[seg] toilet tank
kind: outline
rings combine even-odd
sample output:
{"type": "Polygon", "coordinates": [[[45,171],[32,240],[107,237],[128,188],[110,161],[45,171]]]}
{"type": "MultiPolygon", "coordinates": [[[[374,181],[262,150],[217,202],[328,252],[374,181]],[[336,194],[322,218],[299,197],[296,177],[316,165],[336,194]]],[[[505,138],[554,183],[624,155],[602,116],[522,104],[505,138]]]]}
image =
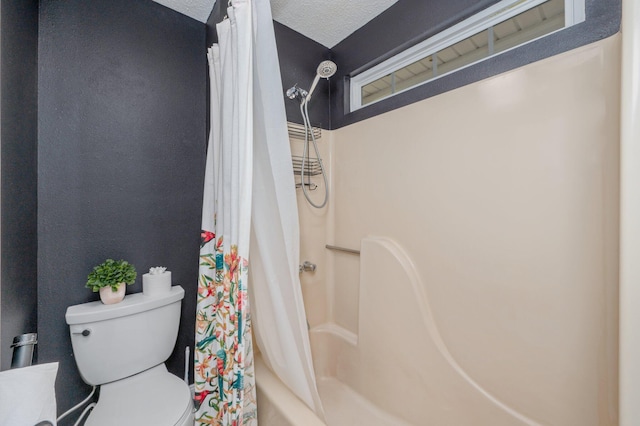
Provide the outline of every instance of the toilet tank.
{"type": "Polygon", "coordinates": [[[67,307],[65,318],[70,330],[74,356],[80,373],[84,381],[91,385],[100,385],[131,376],[165,362],[173,351],[177,338],[180,319],[181,301],[185,295],[181,286],[173,286],[167,294],[155,296],[146,296],[141,293],[127,295],[122,302],[107,306],[98,301],[67,307]]]}

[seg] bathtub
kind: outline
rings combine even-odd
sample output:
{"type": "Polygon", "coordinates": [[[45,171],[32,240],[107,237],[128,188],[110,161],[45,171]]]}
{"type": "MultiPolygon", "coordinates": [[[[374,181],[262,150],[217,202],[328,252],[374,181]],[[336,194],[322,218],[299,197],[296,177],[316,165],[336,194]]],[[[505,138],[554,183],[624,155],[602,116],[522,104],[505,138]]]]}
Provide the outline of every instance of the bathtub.
{"type": "Polygon", "coordinates": [[[313,411],[309,408],[288,389],[268,368],[258,354],[255,360],[256,383],[258,406],[258,423],[262,426],[329,426],[352,426],[356,425],[379,426],[408,426],[408,424],[386,413],[375,406],[345,384],[332,377],[318,377],[318,387],[325,411],[327,423],[318,418],[313,411]]]}
{"type": "Polygon", "coordinates": [[[311,426],[325,426],[325,423],[318,418],[310,408],[309,408],[288,389],[267,367],[259,354],[257,354],[254,363],[256,382],[256,389],[258,408],[258,423],[263,426],[296,426],[300,425],[311,426]]]}

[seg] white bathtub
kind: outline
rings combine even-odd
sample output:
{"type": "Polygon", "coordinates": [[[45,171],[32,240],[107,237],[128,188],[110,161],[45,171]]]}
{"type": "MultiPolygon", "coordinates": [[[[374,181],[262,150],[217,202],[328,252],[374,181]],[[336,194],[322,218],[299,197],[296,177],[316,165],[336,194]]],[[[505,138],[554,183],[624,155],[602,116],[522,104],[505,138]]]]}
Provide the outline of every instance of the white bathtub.
{"type": "Polygon", "coordinates": [[[404,426],[408,424],[379,409],[339,380],[331,377],[318,377],[318,387],[324,407],[327,423],[319,419],[312,410],[301,401],[269,370],[258,354],[255,360],[255,367],[257,387],[258,411],[258,423],[262,426],[329,426],[352,426],[356,425],[371,426],[404,426]]]}
{"type": "Polygon", "coordinates": [[[254,365],[256,377],[258,408],[258,423],[262,426],[325,426],[325,424],[274,375],[267,367],[261,357],[257,355],[254,361],[254,365]]]}

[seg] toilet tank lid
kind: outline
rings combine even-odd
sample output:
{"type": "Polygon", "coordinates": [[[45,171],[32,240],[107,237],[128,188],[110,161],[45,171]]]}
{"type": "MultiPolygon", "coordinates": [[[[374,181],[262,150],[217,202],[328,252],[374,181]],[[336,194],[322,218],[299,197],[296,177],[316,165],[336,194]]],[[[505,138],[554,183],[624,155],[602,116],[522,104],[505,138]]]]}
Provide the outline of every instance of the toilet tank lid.
{"type": "Polygon", "coordinates": [[[165,294],[154,296],[146,296],[142,293],[136,293],[127,295],[122,302],[110,305],[106,305],[99,301],[92,302],[71,306],[67,308],[65,318],[68,325],[80,324],[106,320],[118,317],[126,316],[153,309],[176,302],[184,298],[184,289],[180,286],[174,286],[165,294]]]}

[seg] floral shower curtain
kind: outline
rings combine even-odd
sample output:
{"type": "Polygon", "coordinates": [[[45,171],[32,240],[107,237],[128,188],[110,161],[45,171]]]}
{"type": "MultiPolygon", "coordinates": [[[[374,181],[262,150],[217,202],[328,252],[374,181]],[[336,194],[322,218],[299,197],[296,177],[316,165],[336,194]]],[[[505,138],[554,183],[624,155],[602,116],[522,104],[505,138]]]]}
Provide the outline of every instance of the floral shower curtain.
{"type": "Polygon", "coordinates": [[[251,221],[253,145],[253,125],[252,8],[249,0],[234,0],[224,21],[217,25],[219,43],[210,48],[208,54],[211,85],[211,126],[205,176],[196,326],[195,373],[196,425],[257,425],[250,316],[247,295],[247,278],[251,221]]]}
{"type": "Polygon", "coordinates": [[[248,293],[251,297],[257,344],[266,363],[293,392],[322,418],[322,406],[316,387],[298,272],[299,254],[299,231],[295,188],[287,130],[282,86],[269,0],[233,0],[226,19],[217,26],[219,43],[208,51],[211,83],[211,129],[206,165],[196,327],[195,371],[196,425],[257,425],[257,417],[253,363],[252,332],[248,293]],[[247,284],[251,243],[251,281],[247,284]]]}

